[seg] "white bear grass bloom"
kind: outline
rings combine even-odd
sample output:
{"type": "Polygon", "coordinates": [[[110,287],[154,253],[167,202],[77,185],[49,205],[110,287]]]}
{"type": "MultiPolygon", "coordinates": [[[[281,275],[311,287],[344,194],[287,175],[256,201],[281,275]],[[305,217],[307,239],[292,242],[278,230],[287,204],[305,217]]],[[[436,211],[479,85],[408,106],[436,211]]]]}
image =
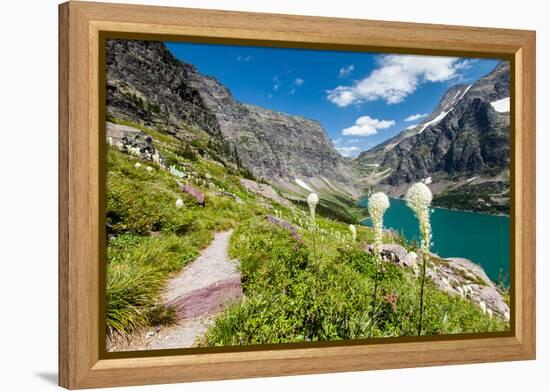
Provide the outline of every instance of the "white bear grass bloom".
{"type": "Polygon", "coordinates": [[[381,250],[383,234],[383,216],[386,210],[389,208],[390,204],[388,197],[384,193],[380,192],[376,192],[369,197],[368,204],[368,208],[369,214],[371,218],[374,230],[374,249],[376,257],[379,258],[381,250]]]}
{"type": "MultiPolygon", "coordinates": [[[[422,335],[422,329],[424,293],[424,288],[426,272],[426,266],[429,261],[430,256],[429,253],[431,240],[432,236],[430,220],[430,206],[432,199],[432,192],[426,184],[420,182],[412,185],[407,191],[405,196],[408,207],[412,209],[418,219],[421,236],[422,266],[422,270],[420,296],[420,313],[418,331],[418,335],[422,335]]],[[[463,297],[464,293],[462,289],[459,292],[463,297]]]]}
{"type": "Polygon", "coordinates": [[[150,173],[151,171],[152,173],[153,169],[151,166],[147,166],[146,169],[146,171],[150,173]]]}
{"type": "Polygon", "coordinates": [[[357,237],[357,233],[355,225],[351,224],[349,225],[349,229],[351,233],[352,237],[352,241],[355,242],[357,237]]]}
{"type": "Polygon", "coordinates": [[[138,169],[141,167],[141,163],[137,162],[136,162],[134,166],[137,170],[138,169]]]}
{"type": "Polygon", "coordinates": [[[418,265],[417,260],[417,256],[416,252],[410,251],[407,255],[408,260],[410,265],[413,269],[413,271],[415,275],[415,277],[418,277],[419,273],[418,265]]]}
{"type": "Polygon", "coordinates": [[[312,192],[308,196],[306,200],[309,207],[311,218],[311,220],[310,229],[312,233],[313,247],[313,259],[316,260],[316,236],[315,229],[316,231],[315,217],[315,213],[316,207],[319,201],[319,197],[316,193],[312,192]]]}
{"type": "Polygon", "coordinates": [[[178,198],[175,203],[176,208],[180,209],[181,208],[184,206],[184,203],[182,199],[180,198],[178,198]]]}
{"type": "Polygon", "coordinates": [[[487,313],[487,307],[485,303],[486,302],[480,301],[479,304],[481,310],[484,314],[487,313]]]}
{"type": "Polygon", "coordinates": [[[314,193],[310,193],[307,198],[307,201],[312,219],[315,219],[315,210],[317,205],[319,201],[319,198],[317,194],[313,192],[314,193]]]}

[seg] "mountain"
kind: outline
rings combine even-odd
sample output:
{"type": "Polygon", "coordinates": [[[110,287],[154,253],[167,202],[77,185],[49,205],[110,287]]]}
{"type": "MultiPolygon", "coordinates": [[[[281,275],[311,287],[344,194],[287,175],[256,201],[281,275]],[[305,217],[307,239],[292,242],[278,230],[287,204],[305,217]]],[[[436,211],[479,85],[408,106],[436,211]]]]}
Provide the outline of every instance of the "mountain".
{"type": "Polygon", "coordinates": [[[411,182],[422,181],[429,184],[436,194],[435,203],[444,206],[449,206],[473,210],[507,213],[509,201],[510,125],[509,106],[509,62],[501,62],[489,74],[470,85],[455,85],[447,91],[435,109],[424,122],[405,130],[392,138],[372,149],[361,153],[355,160],[367,185],[381,187],[394,196],[402,196],[411,182]]]}
{"type": "Polygon", "coordinates": [[[255,177],[266,180],[291,193],[302,193],[314,190],[355,197],[361,194],[357,184],[354,165],[337,152],[322,126],[316,121],[241,103],[234,98],[228,88],[212,77],[200,74],[194,66],[176,59],[162,42],[122,40],[109,40],[107,44],[107,117],[147,125],[185,141],[209,138],[206,149],[214,142],[223,145],[216,148],[218,154],[223,154],[224,163],[238,162],[250,170],[255,177]]]}

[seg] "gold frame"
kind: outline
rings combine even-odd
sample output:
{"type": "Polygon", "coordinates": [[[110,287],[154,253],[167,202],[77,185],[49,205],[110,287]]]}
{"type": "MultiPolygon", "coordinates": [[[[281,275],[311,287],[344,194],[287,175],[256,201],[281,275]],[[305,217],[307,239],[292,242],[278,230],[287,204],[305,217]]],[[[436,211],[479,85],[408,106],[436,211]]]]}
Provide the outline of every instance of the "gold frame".
{"type": "Polygon", "coordinates": [[[535,354],[535,33],[531,31],[279,15],[70,1],[59,6],[59,339],[59,384],[67,388],[83,388],[317,373],[533,359],[535,354]],[[398,339],[382,343],[317,344],[217,350],[191,350],[185,354],[106,356],[100,347],[104,340],[101,295],[104,284],[101,270],[103,249],[102,209],[104,123],[100,120],[104,104],[100,80],[102,47],[105,37],[118,35],[126,38],[150,36],[183,41],[230,43],[269,46],[405,53],[439,54],[502,58],[512,61],[512,100],[511,121],[513,190],[511,210],[514,266],[511,270],[512,304],[511,332],[499,335],[480,335],[475,337],[398,339]]]}

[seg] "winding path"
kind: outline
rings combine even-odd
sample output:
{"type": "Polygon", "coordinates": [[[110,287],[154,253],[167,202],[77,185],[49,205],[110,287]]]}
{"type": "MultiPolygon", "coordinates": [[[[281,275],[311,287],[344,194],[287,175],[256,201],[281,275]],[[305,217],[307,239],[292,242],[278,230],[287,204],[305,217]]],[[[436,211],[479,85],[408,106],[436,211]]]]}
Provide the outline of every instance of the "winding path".
{"type": "Polygon", "coordinates": [[[198,338],[203,336],[208,328],[213,324],[215,315],[221,311],[224,306],[242,297],[241,277],[237,267],[237,261],[229,258],[228,252],[229,242],[233,230],[216,233],[212,242],[207,248],[202,251],[200,256],[169,281],[166,292],[163,297],[165,305],[173,306],[176,310],[178,319],[177,324],[169,327],[161,327],[148,331],[139,341],[135,341],[128,350],[150,350],[193,347],[198,338]]]}

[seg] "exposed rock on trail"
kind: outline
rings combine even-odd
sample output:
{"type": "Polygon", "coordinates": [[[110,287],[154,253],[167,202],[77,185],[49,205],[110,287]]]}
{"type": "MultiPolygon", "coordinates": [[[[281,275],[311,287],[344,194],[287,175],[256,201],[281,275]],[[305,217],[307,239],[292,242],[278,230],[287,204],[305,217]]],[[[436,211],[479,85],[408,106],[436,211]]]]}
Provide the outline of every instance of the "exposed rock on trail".
{"type": "Polygon", "coordinates": [[[233,230],[217,233],[211,245],[203,251],[199,258],[182,270],[183,271],[169,282],[165,296],[165,304],[176,308],[178,315],[181,319],[191,318],[205,314],[218,312],[223,306],[231,301],[242,297],[242,290],[240,280],[240,274],[237,269],[237,262],[229,259],[227,252],[230,238],[233,230]]]}

